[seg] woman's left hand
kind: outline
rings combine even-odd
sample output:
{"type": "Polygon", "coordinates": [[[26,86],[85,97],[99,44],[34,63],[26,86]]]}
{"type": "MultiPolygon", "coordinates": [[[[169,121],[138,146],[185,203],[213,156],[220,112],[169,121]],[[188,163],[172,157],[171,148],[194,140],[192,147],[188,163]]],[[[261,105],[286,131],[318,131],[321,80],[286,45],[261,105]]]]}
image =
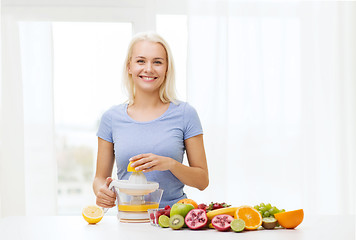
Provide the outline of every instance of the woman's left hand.
{"type": "Polygon", "coordinates": [[[131,162],[131,166],[135,168],[136,171],[150,172],[156,170],[162,171],[169,170],[172,168],[177,161],[171,158],[157,155],[151,153],[148,153],[144,154],[140,154],[133,157],[129,159],[132,163],[131,162]]]}

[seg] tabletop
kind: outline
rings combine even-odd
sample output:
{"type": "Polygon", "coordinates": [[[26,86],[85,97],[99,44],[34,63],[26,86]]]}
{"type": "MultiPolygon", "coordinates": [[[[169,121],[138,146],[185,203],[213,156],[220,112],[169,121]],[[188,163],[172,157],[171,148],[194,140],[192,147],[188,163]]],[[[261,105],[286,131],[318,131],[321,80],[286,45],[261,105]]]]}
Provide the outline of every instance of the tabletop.
{"type": "Polygon", "coordinates": [[[34,239],[38,240],[45,239],[84,239],[88,240],[93,239],[123,239],[127,240],[132,239],[167,239],[171,240],[180,239],[202,239],[207,240],[214,239],[227,239],[266,240],[270,239],[277,240],[281,239],[296,240],[316,239],[331,240],[339,239],[346,240],[355,240],[355,215],[337,216],[311,216],[305,215],[302,223],[295,229],[284,229],[245,231],[239,233],[231,232],[219,232],[213,229],[199,230],[191,230],[187,229],[175,230],[168,228],[162,228],[153,226],[148,223],[122,223],[114,216],[105,216],[102,221],[95,225],[91,225],[85,222],[81,216],[47,216],[39,217],[19,216],[7,217],[0,220],[0,240],[12,240],[23,239],[30,240],[34,239]]]}

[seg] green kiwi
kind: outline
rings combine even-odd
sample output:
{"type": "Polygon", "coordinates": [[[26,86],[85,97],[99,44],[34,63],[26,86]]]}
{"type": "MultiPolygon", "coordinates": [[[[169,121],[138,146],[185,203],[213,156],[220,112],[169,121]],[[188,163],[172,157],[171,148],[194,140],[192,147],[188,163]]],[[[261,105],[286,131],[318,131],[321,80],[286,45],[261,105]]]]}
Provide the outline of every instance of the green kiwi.
{"type": "Polygon", "coordinates": [[[180,215],[176,214],[178,215],[171,216],[169,220],[169,224],[170,228],[174,229],[175,230],[181,229],[183,226],[185,222],[184,223],[184,218],[180,215]]]}
{"type": "Polygon", "coordinates": [[[273,217],[266,217],[268,218],[263,218],[262,221],[262,226],[266,229],[274,229],[277,225],[277,220],[273,217]]]}

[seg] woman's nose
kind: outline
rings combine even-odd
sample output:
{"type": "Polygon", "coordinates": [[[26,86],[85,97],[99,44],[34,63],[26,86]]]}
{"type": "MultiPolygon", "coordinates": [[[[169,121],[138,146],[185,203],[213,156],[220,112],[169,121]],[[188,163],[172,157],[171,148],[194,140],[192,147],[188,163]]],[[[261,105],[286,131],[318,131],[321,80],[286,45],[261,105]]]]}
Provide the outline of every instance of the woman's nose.
{"type": "Polygon", "coordinates": [[[145,71],[147,72],[151,72],[152,70],[152,64],[150,62],[147,62],[146,66],[145,64],[145,71]]]}

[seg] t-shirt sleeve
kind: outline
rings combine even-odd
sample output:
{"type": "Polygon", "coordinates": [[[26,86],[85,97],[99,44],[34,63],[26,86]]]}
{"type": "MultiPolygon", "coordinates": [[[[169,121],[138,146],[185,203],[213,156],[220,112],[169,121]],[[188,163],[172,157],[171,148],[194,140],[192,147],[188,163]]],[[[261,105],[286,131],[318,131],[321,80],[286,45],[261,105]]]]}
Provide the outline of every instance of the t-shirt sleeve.
{"type": "Polygon", "coordinates": [[[96,135],[102,139],[112,143],[113,142],[112,133],[112,115],[110,109],[103,114],[103,115],[100,122],[99,128],[96,135]]]}
{"type": "Polygon", "coordinates": [[[187,103],[186,103],[184,111],[184,140],[196,136],[196,135],[203,134],[202,126],[198,115],[196,110],[191,106],[187,103]]]}

